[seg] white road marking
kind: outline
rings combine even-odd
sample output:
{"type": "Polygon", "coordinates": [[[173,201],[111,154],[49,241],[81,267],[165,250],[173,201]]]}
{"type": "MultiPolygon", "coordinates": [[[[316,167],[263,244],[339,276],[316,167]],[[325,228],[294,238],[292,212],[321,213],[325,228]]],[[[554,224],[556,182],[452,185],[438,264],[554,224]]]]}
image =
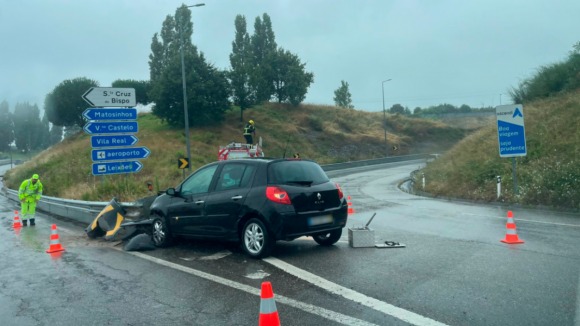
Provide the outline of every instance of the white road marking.
{"type": "MultiPolygon", "coordinates": [[[[548,222],[532,220],[517,218],[514,217],[514,221],[520,221],[534,223],[547,224],[563,226],[580,227],[580,225],[574,224],[569,224],[552,222],[548,222]]],[[[464,215],[468,215],[482,217],[494,218],[503,219],[507,221],[507,217],[495,216],[484,215],[467,213],[463,213],[464,215]]]]}
{"type": "Polygon", "coordinates": [[[262,279],[268,276],[270,276],[271,275],[267,273],[262,270],[260,270],[254,273],[249,274],[245,276],[246,278],[255,279],[262,279]]]}
{"type": "Polygon", "coordinates": [[[196,259],[195,257],[186,258],[182,257],[178,258],[185,261],[192,261],[196,259]]]}
{"type": "Polygon", "coordinates": [[[306,271],[298,268],[285,262],[273,257],[263,258],[263,260],[284,271],[314,285],[335,294],[373,309],[380,312],[394,317],[414,325],[421,326],[447,326],[444,324],[420,315],[395,306],[344,287],[306,271]]]}
{"type": "MultiPolygon", "coordinates": [[[[136,256],[154,263],[178,270],[183,272],[245,292],[257,296],[261,296],[261,290],[253,287],[204,272],[150,256],[137,252],[124,252],[124,253],[136,256]]],[[[293,299],[280,295],[276,294],[275,297],[276,302],[290,306],[344,325],[361,326],[379,326],[375,324],[326,309],[309,304],[297,301],[293,299]]],[[[283,311],[279,311],[282,320],[284,320],[283,311]]],[[[259,301],[256,301],[256,310],[259,306],[259,301]]],[[[122,250],[116,249],[122,252],[122,250]]]]}
{"type": "Polygon", "coordinates": [[[200,260],[217,260],[225,257],[232,254],[232,252],[228,250],[224,250],[224,251],[219,252],[209,256],[205,256],[198,259],[200,260]]]}

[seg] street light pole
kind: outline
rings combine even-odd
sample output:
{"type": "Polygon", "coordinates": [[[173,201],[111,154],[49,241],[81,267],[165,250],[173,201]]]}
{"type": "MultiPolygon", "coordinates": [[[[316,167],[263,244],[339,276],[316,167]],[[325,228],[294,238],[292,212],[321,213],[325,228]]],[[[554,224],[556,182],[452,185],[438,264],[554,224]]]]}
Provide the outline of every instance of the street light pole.
{"type": "MultiPolygon", "coordinates": [[[[188,161],[190,162],[188,165],[188,174],[191,174],[191,161],[190,144],[189,129],[188,110],[187,99],[186,82],[185,75],[184,56],[184,52],[183,47],[184,49],[183,32],[183,26],[185,22],[182,21],[180,25],[180,36],[181,48],[180,46],[182,69],[183,95],[184,99],[184,106],[185,126],[187,153],[188,161]]],[[[202,3],[191,6],[189,6],[186,8],[203,6],[206,4],[202,3]]]]}
{"type": "Polygon", "coordinates": [[[387,133],[387,126],[386,113],[384,97],[384,83],[389,81],[392,79],[389,79],[382,82],[382,90],[383,104],[384,122],[384,128],[385,146],[385,157],[388,158],[388,152],[387,133]]]}

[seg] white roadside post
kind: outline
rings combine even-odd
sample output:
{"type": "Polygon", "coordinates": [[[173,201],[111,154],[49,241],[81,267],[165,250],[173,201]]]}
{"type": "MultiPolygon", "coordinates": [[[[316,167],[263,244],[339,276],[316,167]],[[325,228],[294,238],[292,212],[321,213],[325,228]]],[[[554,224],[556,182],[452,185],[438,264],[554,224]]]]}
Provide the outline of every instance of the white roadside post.
{"type": "Polygon", "coordinates": [[[501,195],[501,176],[497,176],[497,198],[499,199],[501,195]]]}
{"type": "Polygon", "coordinates": [[[425,188],[425,173],[422,173],[422,185],[424,191],[425,188]]]}

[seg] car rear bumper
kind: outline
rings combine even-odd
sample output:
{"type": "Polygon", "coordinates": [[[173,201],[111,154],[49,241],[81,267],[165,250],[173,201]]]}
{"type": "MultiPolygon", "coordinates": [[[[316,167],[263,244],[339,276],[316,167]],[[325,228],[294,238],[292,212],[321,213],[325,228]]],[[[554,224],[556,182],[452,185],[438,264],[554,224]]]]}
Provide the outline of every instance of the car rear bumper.
{"type": "Polygon", "coordinates": [[[270,218],[271,226],[272,230],[275,235],[277,240],[292,240],[302,236],[311,235],[343,228],[346,226],[348,214],[348,207],[344,200],[340,208],[320,211],[300,213],[292,212],[275,212],[270,218]]]}

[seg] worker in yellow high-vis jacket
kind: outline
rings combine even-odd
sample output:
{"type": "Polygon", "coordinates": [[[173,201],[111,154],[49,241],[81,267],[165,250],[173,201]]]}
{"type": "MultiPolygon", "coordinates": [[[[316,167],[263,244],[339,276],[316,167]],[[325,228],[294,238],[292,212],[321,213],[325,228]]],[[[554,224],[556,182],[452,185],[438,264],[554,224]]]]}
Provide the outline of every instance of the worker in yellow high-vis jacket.
{"type": "Polygon", "coordinates": [[[27,179],[21,184],[19,192],[19,198],[21,202],[21,215],[23,223],[23,226],[27,226],[27,220],[30,219],[30,225],[33,226],[35,225],[35,215],[36,205],[40,199],[42,195],[43,187],[39,179],[38,174],[34,174],[31,179],[27,179]]]}

